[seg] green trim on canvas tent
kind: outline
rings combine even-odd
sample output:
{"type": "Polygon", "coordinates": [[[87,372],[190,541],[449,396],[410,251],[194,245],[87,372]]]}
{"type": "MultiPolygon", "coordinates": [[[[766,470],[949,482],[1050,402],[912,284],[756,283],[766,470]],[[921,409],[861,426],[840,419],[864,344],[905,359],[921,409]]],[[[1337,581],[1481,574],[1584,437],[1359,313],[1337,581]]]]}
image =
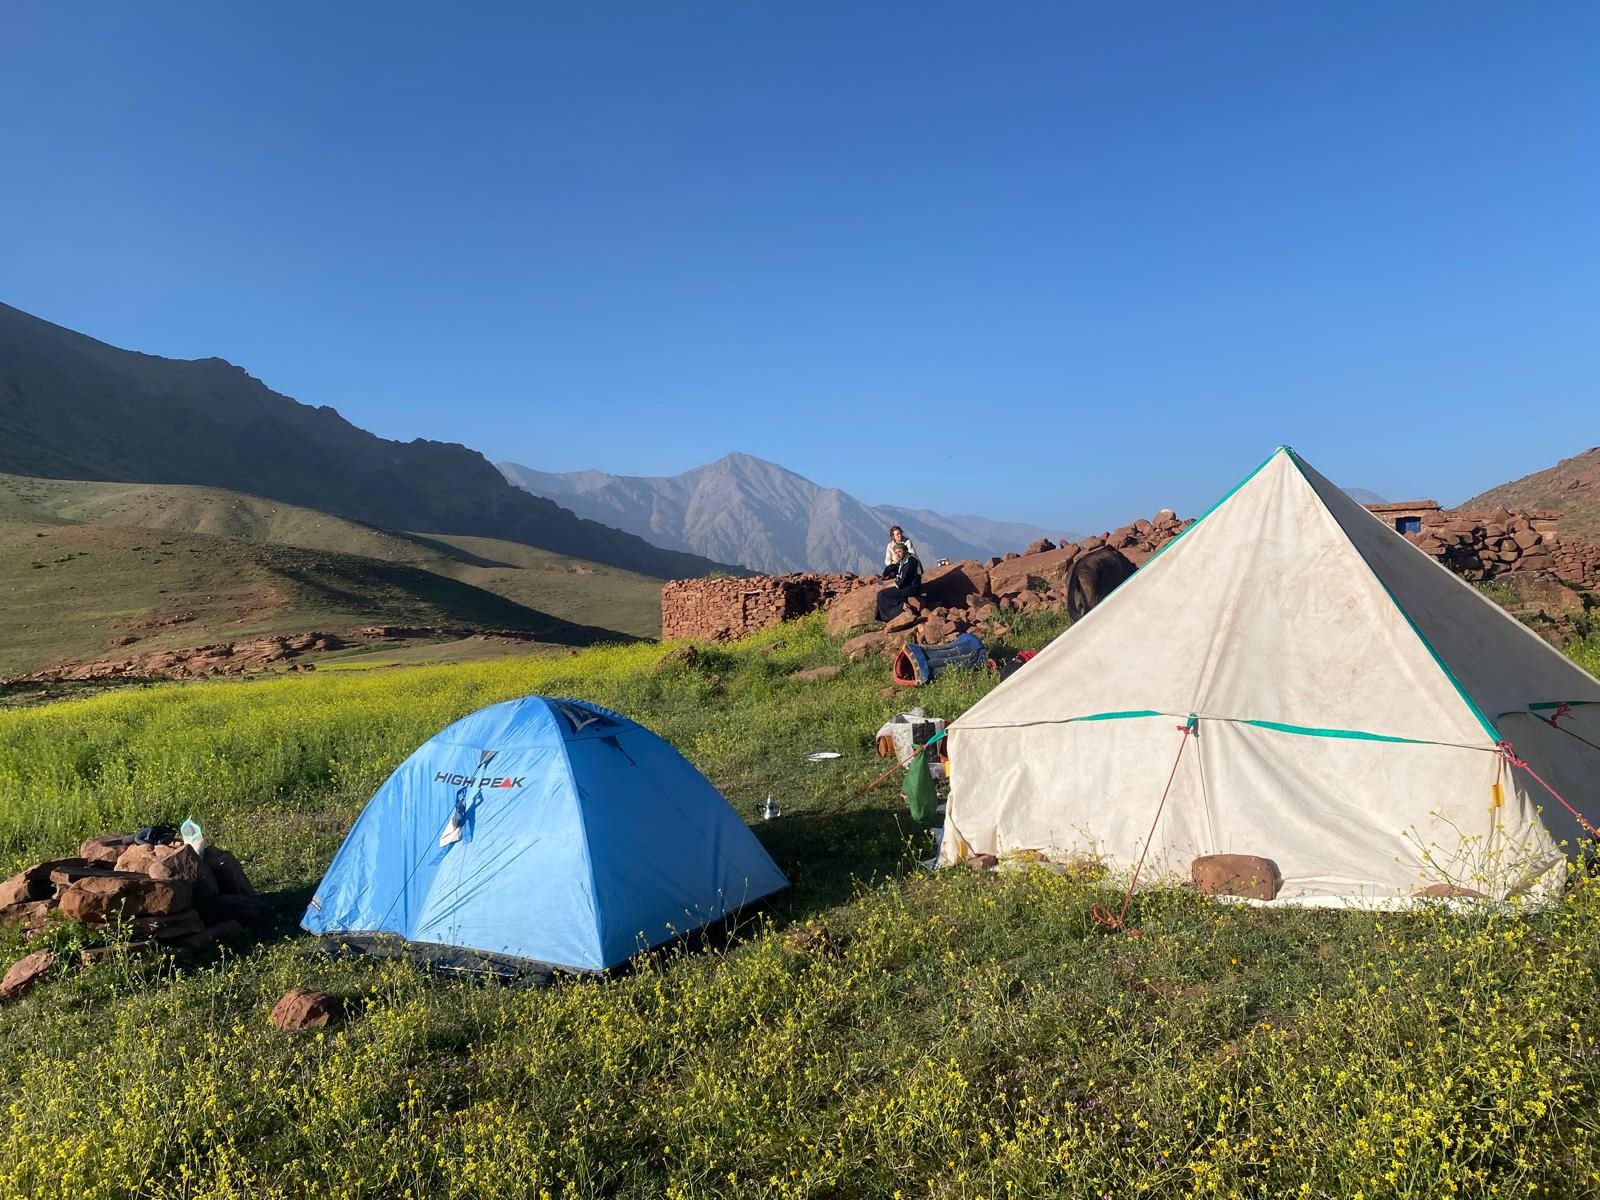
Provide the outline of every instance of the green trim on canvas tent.
{"type": "Polygon", "coordinates": [[[1464,748],[1489,750],[1493,747],[1478,747],[1461,744],[1383,734],[1367,731],[1302,726],[1260,719],[1234,719],[1234,723],[1302,736],[1370,741],[1417,745],[1440,745],[1464,748]]]}
{"type": "Polygon", "coordinates": [[[1160,718],[1185,722],[1190,729],[1203,722],[1213,722],[1247,726],[1299,736],[1368,741],[1397,744],[1442,746],[1454,748],[1490,751],[1495,749],[1495,745],[1481,745],[1414,738],[1362,730],[1307,726],[1269,720],[1179,713],[1144,709],[1101,712],[1070,717],[989,725],[962,725],[956,728],[956,732],[1029,728],[1044,726],[1137,719],[1160,718]]]}
{"type": "MultiPolygon", "coordinates": [[[[1568,701],[1533,702],[1527,704],[1527,709],[1533,712],[1549,709],[1558,709],[1562,707],[1576,708],[1576,707],[1600,704],[1600,701],[1590,700],[1570,700],[1568,701]]],[[[1516,709],[1502,715],[1521,712],[1522,710],[1516,709]]]]}
{"type": "MultiPolygon", "coordinates": [[[[1402,617],[1471,713],[1495,742],[1501,741],[1501,734],[1462,685],[1407,611],[1400,603],[1386,581],[1362,552],[1360,548],[1340,526],[1351,547],[1361,559],[1402,617]]],[[[1315,486],[1306,474],[1302,461],[1292,449],[1283,447],[1305,483],[1317,494],[1315,486]]],[[[1318,493],[1318,498],[1326,511],[1327,503],[1318,493]]],[[[1338,524],[1337,518],[1329,510],[1329,516],[1338,524]]]]}

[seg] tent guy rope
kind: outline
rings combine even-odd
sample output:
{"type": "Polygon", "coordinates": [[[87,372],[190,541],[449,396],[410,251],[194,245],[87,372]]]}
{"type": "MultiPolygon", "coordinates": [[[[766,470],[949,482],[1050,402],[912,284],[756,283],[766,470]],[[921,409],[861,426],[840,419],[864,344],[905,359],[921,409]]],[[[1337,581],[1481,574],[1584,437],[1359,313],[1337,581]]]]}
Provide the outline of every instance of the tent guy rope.
{"type": "Polygon", "coordinates": [[[1523,770],[1536,781],[1574,817],[1593,839],[1600,842],[1600,831],[1591,823],[1570,803],[1535,771],[1530,764],[1517,756],[1510,742],[1503,741],[1498,743],[1497,750],[1508,763],[1523,770]]]}
{"type": "Polygon", "coordinates": [[[1097,904],[1091,908],[1091,915],[1097,923],[1113,931],[1127,932],[1131,936],[1139,936],[1140,930],[1126,930],[1125,919],[1136,884],[1173,783],[1184,752],[1192,737],[1198,735],[1198,717],[1191,713],[1184,725],[1176,727],[1182,734],[1181,740],[1142,850],[1127,888],[1119,914],[1113,916],[1105,906],[1097,904]]]}
{"type": "Polygon", "coordinates": [[[1554,728],[1593,749],[1600,751],[1600,745],[1559,724],[1560,719],[1571,714],[1572,706],[1566,702],[1561,702],[1552,715],[1541,719],[1554,728]]]}

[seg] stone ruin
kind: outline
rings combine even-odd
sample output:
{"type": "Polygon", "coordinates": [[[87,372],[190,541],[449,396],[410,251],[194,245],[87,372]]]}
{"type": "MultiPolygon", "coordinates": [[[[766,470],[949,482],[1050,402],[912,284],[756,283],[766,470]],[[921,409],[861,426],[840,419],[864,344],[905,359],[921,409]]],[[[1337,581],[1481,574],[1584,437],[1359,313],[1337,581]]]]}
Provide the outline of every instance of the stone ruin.
{"type": "MultiPolygon", "coordinates": [[[[76,856],[41,862],[0,883],[0,919],[20,926],[26,939],[43,933],[56,913],[114,941],[119,935],[127,951],[161,946],[198,953],[247,936],[247,926],[261,923],[268,913],[234,854],[210,845],[200,851],[180,841],[150,844],[135,841],[131,835],[110,835],[85,840],[76,856]]],[[[0,1000],[12,999],[58,966],[54,952],[40,949],[18,961],[0,982],[0,1000]]],[[[81,949],[80,960],[86,967],[113,953],[118,945],[108,944],[81,949]]]]}
{"type": "MultiPolygon", "coordinates": [[[[1552,513],[1470,512],[1445,510],[1434,500],[1368,506],[1371,512],[1469,582],[1506,582],[1517,599],[1512,609],[1558,644],[1576,630],[1575,619],[1586,611],[1582,590],[1600,590],[1600,545],[1561,537],[1552,513]]],[[[1065,608],[1066,579],[1078,555],[1107,544],[1139,566],[1190,524],[1165,508],[1152,517],[1076,543],[1039,539],[1024,550],[980,563],[968,560],[926,570],[923,595],[877,633],[863,637],[934,644],[1003,613],[1065,608]]],[[[881,579],[851,575],[800,573],[766,577],[677,580],[664,585],[662,596],[662,639],[725,642],[819,610],[828,611],[827,631],[837,635],[874,622],[874,603],[881,579]]]]}
{"type": "Polygon", "coordinates": [[[1557,514],[1546,512],[1511,512],[1503,508],[1484,512],[1443,510],[1434,500],[1409,503],[1374,505],[1368,508],[1415,544],[1470,582],[1491,581],[1512,573],[1547,574],[1581,589],[1600,588],[1600,545],[1559,536],[1557,514]]]}
{"type": "Polygon", "coordinates": [[[761,629],[826,608],[861,581],[852,574],[795,573],[766,577],[687,579],[668,582],[662,589],[662,639],[685,639],[716,642],[734,640],[761,629]]]}
{"type": "MultiPolygon", "coordinates": [[[[1153,517],[1077,543],[1040,539],[1021,551],[979,563],[967,560],[925,570],[922,595],[889,625],[891,633],[907,633],[923,644],[935,644],[997,613],[1064,607],[1066,578],[1079,554],[1110,544],[1139,566],[1188,525],[1169,510],[1163,510],[1153,517]]],[[[873,621],[874,601],[883,581],[877,577],[801,573],[743,579],[697,579],[668,582],[662,591],[662,638],[724,642],[821,609],[829,611],[829,632],[842,632],[873,621]]]]}

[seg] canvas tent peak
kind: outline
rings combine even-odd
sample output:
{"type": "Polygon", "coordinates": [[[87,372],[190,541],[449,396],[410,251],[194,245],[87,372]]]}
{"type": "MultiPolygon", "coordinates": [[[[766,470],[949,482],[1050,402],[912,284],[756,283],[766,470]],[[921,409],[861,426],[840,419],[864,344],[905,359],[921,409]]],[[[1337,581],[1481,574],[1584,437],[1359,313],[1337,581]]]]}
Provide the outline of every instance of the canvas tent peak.
{"type": "Polygon", "coordinates": [[[1547,884],[1583,830],[1510,777],[1499,743],[1508,741],[1580,807],[1599,807],[1600,770],[1580,743],[1548,727],[1535,706],[1566,700],[1573,731],[1600,741],[1600,682],[1364,509],[1288,447],[1281,447],[1100,605],[951,725],[952,791],[942,852],[949,862],[965,847],[994,854],[1026,848],[1093,853],[1129,865],[1143,852],[1173,875],[1202,853],[1251,853],[1275,859],[1283,870],[1283,895],[1393,898],[1446,878],[1499,895],[1547,884]],[[1193,713],[1198,721],[1197,752],[1183,763],[1159,826],[1149,834],[1155,796],[1173,755],[1174,724],[1193,713]]]}
{"type": "Polygon", "coordinates": [[[640,951],[700,928],[788,885],[749,827],[710,782],[663,739],[621,714],[580,700],[531,696],[486,707],[448,726],[417,749],[373,795],[341,847],[306,911],[302,927],[323,935],[396,937],[421,946],[476,952],[502,960],[581,971],[610,969],[640,951]]]}

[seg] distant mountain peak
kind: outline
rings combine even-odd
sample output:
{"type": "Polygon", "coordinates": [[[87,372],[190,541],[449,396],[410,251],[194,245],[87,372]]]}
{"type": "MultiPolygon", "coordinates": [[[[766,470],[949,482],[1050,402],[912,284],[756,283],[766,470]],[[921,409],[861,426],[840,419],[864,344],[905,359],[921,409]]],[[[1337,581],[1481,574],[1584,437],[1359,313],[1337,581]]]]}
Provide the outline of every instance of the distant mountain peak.
{"type": "Polygon", "coordinates": [[[1369,489],[1357,487],[1348,487],[1341,489],[1350,497],[1363,505],[1384,504],[1390,502],[1384,497],[1369,489]]]}
{"type": "Polygon", "coordinates": [[[940,559],[980,558],[1022,548],[1039,537],[1060,535],[1031,525],[968,516],[950,517],[928,510],[864,503],[837,488],[816,483],[779,464],[736,449],[711,462],[668,477],[606,476],[599,472],[547,473],[513,463],[497,464],[508,480],[536,494],[556,500],[588,518],[617,526],[664,547],[735,562],[764,573],[805,570],[877,573],[889,525],[904,525],[929,564],[940,559]]]}

